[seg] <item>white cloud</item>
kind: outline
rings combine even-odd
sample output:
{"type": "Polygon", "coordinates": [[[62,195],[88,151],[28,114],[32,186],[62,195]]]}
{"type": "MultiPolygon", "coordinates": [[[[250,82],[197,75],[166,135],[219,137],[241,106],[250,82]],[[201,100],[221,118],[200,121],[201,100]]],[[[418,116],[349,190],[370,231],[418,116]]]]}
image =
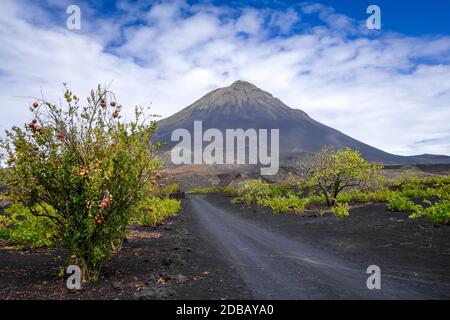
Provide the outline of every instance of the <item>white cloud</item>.
{"type": "Polygon", "coordinates": [[[269,26],[272,27],[278,28],[281,34],[288,34],[292,29],[301,19],[299,15],[293,8],[289,8],[287,11],[283,12],[277,11],[278,12],[273,12],[270,17],[269,26]]]}
{"type": "Polygon", "coordinates": [[[263,21],[263,17],[259,11],[255,9],[245,9],[236,21],[235,26],[235,31],[240,32],[246,33],[250,35],[258,35],[262,27],[263,21]]]}
{"type": "Polygon", "coordinates": [[[47,19],[45,24],[30,18],[28,2],[2,0],[0,4],[0,41],[0,93],[2,113],[0,120],[0,130],[29,121],[27,109],[29,99],[18,96],[40,96],[41,87],[48,99],[56,100],[62,90],[61,84],[66,81],[80,97],[98,84],[113,82],[112,87],[122,104],[131,105],[153,103],[154,111],[164,116],[169,116],[219,86],[225,86],[238,79],[247,80],[272,93],[292,107],[301,108],[316,119],[364,142],[387,151],[400,154],[439,153],[450,154],[448,139],[450,134],[450,37],[409,37],[383,30],[380,36],[367,38],[360,28],[361,23],[336,12],[331,8],[320,5],[303,6],[300,13],[291,8],[283,12],[272,10],[242,9],[199,4],[192,6],[183,1],[155,4],[149,9],[137,1],[133,6],[124,1],[119,4],[122,16],[98,17],[92,7],[82,5],[83,29],[79,32],[72,32],[51,19],[57,13],[39,8],[35,13],[41,18],[47,19]],[[290,33],[299,21],[303,25],[303,15],[317,14],[327,25],[319,27],[305,27],[295,35],[290,33]],[[133,24],[134,19],[139,19],[140,24],[133,24]]]}

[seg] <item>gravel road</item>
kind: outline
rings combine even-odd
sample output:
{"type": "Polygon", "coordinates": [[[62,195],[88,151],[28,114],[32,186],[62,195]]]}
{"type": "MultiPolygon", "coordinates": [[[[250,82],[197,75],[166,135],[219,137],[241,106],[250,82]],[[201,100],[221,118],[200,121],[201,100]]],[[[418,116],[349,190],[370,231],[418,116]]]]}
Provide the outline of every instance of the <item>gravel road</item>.
{"type": "Polygon", "coordinates": [[[228,261],[235,266],[246,285],[257,298],[264,299],[418,299],[429,298],[427,292],[418,291],[413,279],[405,279],[393,274],[381,273],[381,290],[368,290],[366,283],[367,279],[370,275],[366,273],[368,265],[357,264],[346,259],[345,255],[338,255],[333,252],[316,247],[313,243],[307,243],[264,224],[259,221],[250,221],[230,212],[225,208],[215,204],[208,198],[203,195],[196,195],[189,198],[193,213],[203,230],[204,237],[215,245],[228,261]]]}

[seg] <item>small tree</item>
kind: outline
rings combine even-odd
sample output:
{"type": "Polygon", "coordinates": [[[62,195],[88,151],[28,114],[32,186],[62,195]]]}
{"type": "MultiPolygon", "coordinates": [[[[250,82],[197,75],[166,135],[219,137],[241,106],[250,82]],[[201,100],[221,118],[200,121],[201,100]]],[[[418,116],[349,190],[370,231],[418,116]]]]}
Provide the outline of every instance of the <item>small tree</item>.
{"type": "Polygon", "coordinates": [[[45,216],[52,221],[62,240],[63,245],[72,251],[86,281],[96,280],[103,261],[120,248],[124,236],[125,228],[132,214],[130,208],[148,195],[148,184],[154,181],[161,164],[153,155],[158,146],[151,144],[151,137],[156,128],[156,122],[145,116],[144,109],[135,107],[135,119],[127,123],[120,120],[121,105],[116,104],[114,94],[98,86],[96,91],[92,90],[85,105],[65,86],[65,107],[55,105],[41,99],[33,103],[30,110],[33,114],[32,121],[23,128],[15,127],[6,132],[7,138],[2,140],[3,154],[9,167],[4,177],[8,187],[12,189],[11,197],[25,206],[36,216],[45,216]]]}
{"type": "Polygon", "coordinates": [[[321,192],[325,197],[328,206],[335,205],[337,196],[342,190],[352,188],[367,188],[376,185],[381,181],[382,177],[379,173],[383,166],[376,164],[372,164],[363,159],[361,155],[358,151],[347,148],[341,149],[337,151],[332,148],[327,146],[322,149],[322,151],[313,156],[310,168],[310,177],[313,183],[317,185],[321,192]]]}

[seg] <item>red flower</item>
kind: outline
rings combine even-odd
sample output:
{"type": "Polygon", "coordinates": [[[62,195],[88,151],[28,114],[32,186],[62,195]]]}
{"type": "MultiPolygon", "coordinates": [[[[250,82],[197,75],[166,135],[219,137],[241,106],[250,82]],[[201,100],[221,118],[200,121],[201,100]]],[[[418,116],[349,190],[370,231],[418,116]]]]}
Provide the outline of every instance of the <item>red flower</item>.
{"type": "Polygon", "coordinates": [[[103,199],[100,205],[100,208],[104,208],[108,206],[110,201],[111,200],[107,197],[103,199]]]}

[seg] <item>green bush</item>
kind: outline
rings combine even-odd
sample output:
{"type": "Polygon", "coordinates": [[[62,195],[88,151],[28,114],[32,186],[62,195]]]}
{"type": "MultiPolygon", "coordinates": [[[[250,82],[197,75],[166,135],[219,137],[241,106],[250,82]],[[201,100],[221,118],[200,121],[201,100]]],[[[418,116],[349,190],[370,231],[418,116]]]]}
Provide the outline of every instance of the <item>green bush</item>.
{"type": "Polygon", "coordinates": [[[415,172],[411,170],[406,170],[408,171],[403,172],[400,178],[396,181],[392,183],[395,186],[400,186],[408,184],[415,184],[419,182],[420,180],[416,173],[417,172],[415,172]]]}
{"type": "Polygon", "coordinates": [[[259,205],[267,199],[276,197],[281,198],[289,198],[293,190],[297,188],[288,182],[275,184],[271,184],[264,182],[259,179],[254,179],[252,180],[247,180],[239,183],[235,189],[226,188],[225,192],[228,194],[233,195],[237,197],[233,202],[242,202],[246,206],[255,205],[259,205]]]}
{"type": "Polygon", "coordinates": [[[436,189],[427,186],[422,184],[414,184],[410,183],[408,184],[402,185],[402,189],[401,194],[406,197],[413,198],[424,198],[436,196],[436,189]]]}
{"type": "Polygon", "coordinates": [[[413,179],[412,183],[419,183],[423,185],[430,186],[435,186],[433,187],[440,185],[449,185],[450,183],[450,174],[449,176],[443,177],[429,177],[421,179],[413,179]]]}
{"type": "Polygon", "coordinates": [[[273,212],[280,213],[284,213],[291,212],[300,213],[304,211],[306,206],[309,202],[309,198],[300,198],[291,194],[287,197],[283,196],[278,196],[267,198],[261,200],[258,205],[263,206],[267,206],[271,208],[273,212]]]}
{"type": "Polygon", "coordinates": [[[293,191],[297,194],[309,194],[315,191],[316,185],[314,182],[309,179],[301,178],[302,177],[297,177],[290,185],[289,183],[290,189],[291,190],[293,191]]]}
{"type": "Polygon", "coordinates": [[[167,198],[180,192],[181,189],[179,184],[177,183],[171,183],[159,189],[159,196],[162,198],[167,198]]]}
{"type": "Polygon", "coordinates": [[[436,190],[436,194],[440,199],[445,200],[449,200],[450,202],[450,184],[446,185],[444,185],[439,188],[436,190]]]}
{"type": "Polygon", "coordinates": [[[217,186],[211,186],[213,187],[195,188],[188,191],[186,192],[189,194],[206,194],[211,193],[222,192],[226,190],[226,188],[217,186]]]}
{"type": "Polygon", "coordinates": [[[221,191],[223,191],[225,193],[229,196],[235,197],[237,196],[237,192],[236,189],[230,186],[225,186],[227,187],[223,187],[221,191]]]}
{"type": "Polygon", "coordinates": [[[312,195],[308,197],[309,203],[320,204],[326,204],[326,200],[324,196],[322,194],[320,195],[312,195]]]}
{"type": "Polygon", "coordinates": [[[423,210],[421,210],[411,215],[410,218],[416,218],[421,216],[425,216],[431,221],[435,223],[450,224],[450,201],[443,200],[435,203],[423,210]]]}
{"type": "Polygon", "coordinates": [[[265,199],[275,195],[272,188],[268,183],[264,182],[259,179],[252,180],[247,180],[239,184],[236,191],[238,196],[236,201],[241,201],[245,206],[249,206],[257,204],[265,199]]]}
{"type": "MultiPolygon", "coordinates": [[[[9,241],[12,244],[20,248],[25,246],[34,248],[37,247],[51,247],[60,243],[60,237],[53,221],[47,217],[33,215],[29,209],[19,204],[15,204],[5,210],[5,215],[0,215],[0,239],[9,241]]],[[[51,207],[47,206],[44,208],[36,208],[35,212],[38,214],[48,213],[54,215],[55,213],[51,207]]]]}
{"type": "Polygon", "coordinates": [[[430,177],[421,179],[417,177],[414,173],[405,173],[398,181],[391,183],[391,187],[399,190],[403,196],[411,198],[428,198],[437,196],[440,188],[445,188],[450,185],[450,177],[430,177]]]}
{"type": "Polygon", "coordinates": [[[166,198],[162,199],[158,198],[148,198],[141,202],[134,208],[136,215],[137,220],[144,226],[157,226],[166,219],[171,216],[175,214],[179,211],[181,205],[180,200],[166,198]]]}
{"type": "Polygon", "coordinates": [[[450,177],[433,177],[420,179],[413,175],[405,176],[395,185],[401,190],[393,195],[387,202],[388,208],[393,211],[413,211],[409,218],[427,217],[431,222],[448,224],[450,217],[450,177]],[[440,200],[433,202],[427,199],[423,202],[429,206],[424,209],[421,205],[416,205],[411,201],[407,198],[432,198],[436,197],[440,200]]]}
{"type": "Polygon", "coordinates": [[[310,179],[320,190],[324,196],[329,207],[334,205],[339,194],[346,189],[350,190],[355,187],[372,188],[382,183],[383,178],[379,172],[383,166],[367,162],[361,155],[359,151],[348,148],[344,148],[336,151],[333,147],[328,146],[323,148],[321,152],[317,153],[311,158],[310,179]]]}
{"type": "Polygon", "coordinates": [[[336,216],[340,218],[348,217],[349,215],[349,208],[347,204],[345,203],[337,203],[336,205],[331,208],[331,212],[336,216]]]}
{"type": "Polygon", "coordinates": [[[122,107],[116,103],[114,94],[98,86],[97,90],[93,90],[84,102],[66,88],[63,102],[51,103],[45,100],[37,100],[30,105],[31,117],[30,122],[22,127],[14,127],[6,132],[6,138],[0,141],[0,160],[7,159],[8,169],[4,174],[4,182],[11,190],[12,202],[20,202],[32,212],[43,207],[53,208],[51,213],[41,213],[54,222],[55,228],[62,238],[62,245],[71,251],[75,257],[74,261],[81,269],[84,282],[97,279],[104,261],[119,249],[125,236],[126,226],[132,217],[130,208],[148,195],[147,188],[149,181],[154,182],[163,164],[153,156],[159,145],[152,144],[151,138],[157,127],[156,121],[152,120],[143,108],[135,108],[135,117],[124,121],[120,115],[122,107]]]}
{"type": "Polygon", "coordinates": [[[420,211],[421,207],[419,205],[415,205],[414,202],[413,202],[401,194],[397,192],[395,192],[390,195],[387,200],[387,206],[390,211],[401,212],[405,212],[409,211],[416,212],[420,211]]]}
{"type": "Polygon", "coordinates": [[[337,202],[344,203],[350,203],[357,202],[361,203],[372,202],[382,202],[388,199],[392,192],[386,189],[380,189],[382,190],[374,191],[352,190],[353,191],[341,192],[337,197],[337,202]]]}
{"type": "Polygon", "coordinates": [[[273,184],[270,185],[271,189],[271,190],[270,194],[273,196],[283,196],[288,197],[292,192],[293,186],[290,185],[292,184],[285,182],[281,183],[273,184]]]}

